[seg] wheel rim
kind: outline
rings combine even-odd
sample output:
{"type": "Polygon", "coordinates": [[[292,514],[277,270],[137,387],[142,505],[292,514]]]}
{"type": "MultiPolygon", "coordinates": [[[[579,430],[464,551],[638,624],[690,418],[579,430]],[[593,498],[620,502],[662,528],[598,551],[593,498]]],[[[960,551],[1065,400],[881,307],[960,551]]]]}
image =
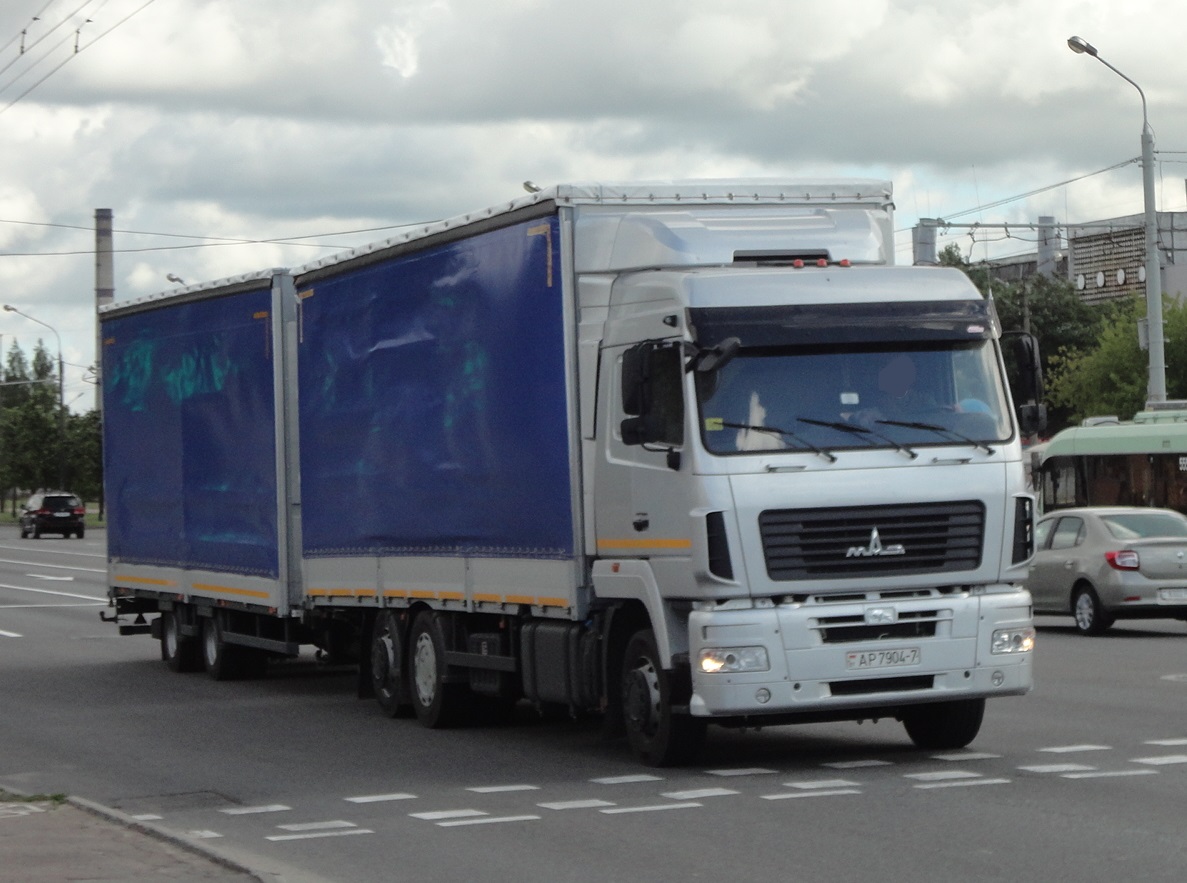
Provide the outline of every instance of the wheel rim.
{"type": "Polygon", "coordinates": [[[208,623],[203,629],[203,645],[205,660],[208,666],[212,666],[217,662],[219,650],[216,631],[212,623],[208,623]]]}
{"type": "Polygon", "coordinates": [[[660,691],[659,678],[654,664],[649,658],[640,659],[640,664],[629,672],[626,679],[624,694],[624,710],[628,724],[641,733],[647,736],[653,736],[657,730],[662,697],[660,691]]]}
{"type": "Polygon", "coordinates": [[[1093,627],[1095,620],[1095,605],[1093,600],[1088,592],[1081,592],[1077,597],[1075,607],[1075,619],[1078,627],[1082,630],[1087,631],[1093,627]]]}
{"type": "Polygon", "coordinates": [[[174,616],[170,615],[165,618],[164,631],[163,630],[166,655],[170,659],[177,658],[179,647],[179,641],[176,620],[174,616]]]}
{"type": "Polygon", "coordinates": [[[437,675],[436,655],[432,637],[429,633],[423,632],[417,636],[414,657],[414,680],[418,698],[424,707],[431,706],[435,698],[437,675]]]}
{"type": "Polygon", "coordinates": [[[372,647],[372,671],[376,689],[389,696],[393,691],[392,683],[396,666],[394,641],[389,624],[386,624],[381,632],[377,635],[372,647]]]}

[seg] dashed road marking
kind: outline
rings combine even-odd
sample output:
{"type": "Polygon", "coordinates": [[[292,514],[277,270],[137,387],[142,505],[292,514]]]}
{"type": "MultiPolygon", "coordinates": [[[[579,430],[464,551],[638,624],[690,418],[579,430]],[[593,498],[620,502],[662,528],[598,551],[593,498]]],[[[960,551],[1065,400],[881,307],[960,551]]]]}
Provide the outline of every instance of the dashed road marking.
{"type": "Polygon", "coordinates": [[[858,788],[845,788],[843,789],[827,789],[807,791],[776,793],[777,794],[761,795],[761,799],[772,801],[777,800],[852,795],[858,795],[862,793],[858,788]]]}
{"type": "Polygon", "coordinates": [[[134,820],[141,821],[155,821],[162,820],[164,817],[158,814],[146,813],[148,814],[139,814],[131,816],[134,820]]]}
{"type": "Polygon", "coordinates": [[[635,774],[633,775],[626,775],[591,779],[590,781],[595,784],[603,784],[607,785],[640,783],[662,781],[662,777],[646,774],[635,774]]]}
{"type": "Polygon", "coordinates": [[[1187,738],[1170,738],[1168,739],[1158,739],[1145,741],[1143,744],[1167,747],[1187,745],[1187,738]]]}
{"type": "Polygon", "coordinates": [[[616,806],[613,802],[595,799],[588,799],[584,800],[577,800],[542,803],[537,804],[538,807],[554,810],[564,810],[587,809],[609,807],[616,806]]]}
{"type": "Polygon", "coordinates": [[[950,771],[938,771],[907,774],[903,777],[923,782],[929,782],[944,781],[966,779],[981,778],[981,774],[969,771],[952,770],[950,771]]]}
{"type": "Polygon", "coordinates": [[[390,794],[357,796],[344,798],[345,801],[358,804],[364,804],[393,801],[416,799],[416,795],[408,793],[392,793],[390,794]]]}
{"type": "Polygon", "coordinates": [[[529,791],[540,790],[539,786],[531,785],[506,785],[504,786],[491,786],[469,787],[466,790],[476,793],[483,794],[490,794],[529,791]]]}
{"type": "Polygon", "coordinates": [[[879,759],[865,759],[859,760],[824,763],[820,766],[836,770],[848,770],[881,767],[886,766],[894,766],[893,762],[879,759]]]}
{"type": "Polygon", "coordinates": [[[487,812],[473,809],[461,809],[455,810],[432,811],[415,813],[408,814],[412,817],[428,821],[436,821],[484,816],[490,815],[487,812]]]}
{"type": "Polygon", "coordinates": [[[777,771],[765,768],[740,768],[736,769],[729,769],[707,770],[705,774],[722,777],[738,777],[768,775],[775,774],[777,771]]]}
{"type": "Polygon", "coordinates": [[[1148,765],[1167,765],[1187,763],[1187,755],[1168,755],[1152,757],[1138,758],[1133,758],[1130,762],[1148,765]]]}
{"type": "Polygon", "coordinates": [[[683,801],[696,800],[704,798],[722,796],[736,795],[741,793],[735,790],[723,788],[706,788],[704,789],[696,789],[663,793],[661,796],[672,799],[683,801]]]}
{"type": "Polygon", "coordinates": [[[1076,744],[1078,745],[1057,746],[1047,747],[1036,749],[1041,752],[1052,753],[1070,753],[1094,751],[1103,751],[1112,750],[1111,746],[1091,744],[1076,744]]]}
{"type": "Polygon", "coordinates": [[[932,760],[960,762],[958,761],[965,761],[995,759],[1000,759],[1002,755],[984,752],[952,752],[943,754],[931,755],[932,760]]]}
{"type": "Polygon", "coordinates": [[[214,839],[221,838],[225,835],[214,831],[205,829],[195,830],[187,831],[186,835],[195,839],[214,839]]]}
{"type": "Polygon", "coordinates": [[[473,818],[461,820],[442,821],[437,823],[439,827],[452,827],[473,825],[492,824],[539,820],[541,817],[537,815],[519,815],[517,816],[493,817],[473,818]]]}
{"type": "Polygon", "coordinates": [[[23,637],[22,634],[3,630],[0,630],[0,637],[13,638],[19,638],[23,637]]]}
{"type": "Polygon", "coordinates": [[[674,803],[633,807],[619,807],[599,810],[604,814],[620,814],[654,812],[701,807],[704,805],[698,802],[685,802],[683,803],[674,803]]]}
{"type": "Polygon", "coordinates": [[[331,821],[288,824],[276,826],[280,829],[291,832],[304,832],[322,830],[329,830],[355,828],[358,826],[351,822],[343,820],[329,820],[331,821]]]}
{"type": "Polygon", "coordinates": [[[843,779],[826,779],[822,780],[806,780],[787,782],[783,784],[788,787],[803,790],[820,790],[859,787],[859,783],[843,779]]]}
{"type": "Polygon", "coordinates": [[[1067,773],[1076,772],[1093,771],[1097,768],[1090,766],[1081,764],[1070,763],[1066,764],[1051,764],[1020,766],[1018,769],[1024,771],[1038,773],[1067,773]]]}
{"type": "Polygon", "coordinates": [[[1062,774],[1062,778],[1075,779],[1104,778],[1125,777],[1145,775],[1157,775],[1157,771],[1152,769],[1136,769],[1134,770],[1102,771],[1080,772],[1073,772],[1062,774]]]}
{"type": "Polygon", "coordinates": [[[281,804],[273,804],[269,805],[242,807],[224,808],[217,811],[227,815],[246,815],[290,811],[291,807],[281,804]]]}
{"type": "Polygon", "coordinates": [[[304,833],[280,835],[271,835],[266,837],[267,841],[278,842],[315,839],[333,837],[374,834],[374,830],[362,828],[353,828],[344,830],[338,830],[316,831],[304,833]]]}
{"type": "Polygon", "coordinates": [[[947,788],[991,785],[1010,784],[1011,780],[1004,778],[995,778],[980,777],[972,779],[965,779],[956,781],[927,782],[914,785],[914,788],[922,790],[929,790],[947,788]]]}

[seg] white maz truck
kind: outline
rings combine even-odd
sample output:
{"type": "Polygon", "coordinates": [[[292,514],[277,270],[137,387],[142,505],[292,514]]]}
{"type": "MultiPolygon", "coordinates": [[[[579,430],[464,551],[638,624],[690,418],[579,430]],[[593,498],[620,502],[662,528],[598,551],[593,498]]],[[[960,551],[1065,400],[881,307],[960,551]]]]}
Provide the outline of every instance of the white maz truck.
{"type": "Polygon", "coordinates": [[[922,748],[964,747],[978,734],[986,699],[1031,690],[1034,631],[1026,578],[1034,513],[1019,442],[1042,419],[1034,346],[1005,359],[994,306],[956,269],[893,266],[892,189],[885,181],[794,182],[739,180],[557,186],[293,270],[275,269],[116,304],[102,310],[105,479],[109,526],[109,596],[122,633],[153,633],[172,669],[204,669],[217,679],[255,675],[307,644],[358,665],[360,689],[388,712],[442,728],[479,709],[506,709],[519,701],[600,713],[648,765],[689,762],[711,723],[734,727],[894,717],[922,748]],[[1006,362],[1020,367],[1013,406],[1006,362]]]}

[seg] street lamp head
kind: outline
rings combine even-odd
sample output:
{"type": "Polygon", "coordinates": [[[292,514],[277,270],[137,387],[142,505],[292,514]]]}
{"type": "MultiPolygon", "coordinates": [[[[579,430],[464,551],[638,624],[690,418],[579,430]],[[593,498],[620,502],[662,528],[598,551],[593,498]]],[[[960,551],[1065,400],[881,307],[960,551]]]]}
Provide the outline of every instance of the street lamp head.
{"type": "Polygon", "coordinates": [[[3,310],[7,312],[18,312],[16,308],[8,304],[3,304],[3,310]]]}
{"type": "Polygon", "coordinates": [[[1098,57],[1098,51],[1094,46],[1078,36],[1072,36],[1067,41],[1068,47],[1074,52],[1078,54],[1087,54],[1094,57],[1098,57]]]}

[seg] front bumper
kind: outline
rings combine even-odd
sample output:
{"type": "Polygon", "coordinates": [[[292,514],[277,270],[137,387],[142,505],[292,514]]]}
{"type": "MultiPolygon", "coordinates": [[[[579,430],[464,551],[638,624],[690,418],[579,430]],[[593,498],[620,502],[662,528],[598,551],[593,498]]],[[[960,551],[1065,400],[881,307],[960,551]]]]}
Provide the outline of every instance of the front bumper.
{"type": "MultiPolygon", "coordinates": [[[[807,601],[734,610],[729,604],[693,610],[689,620],[693,694],[689,712],[699,717],[821,717],[939,701],[1024,694],[1033,687],[1032,650],[994,654],[990,648],[995,630],[1033,630],[1030,594],[1006,585],[984,591],[867,593],[862,599],[849,595],[835,602],[822,595],[807,601]],[[720,658],[724,649],[750,650],[761,647],[766,651],[767,670],[705,672],[700,665],[703,649],[720,658]]],[[[748,653],[746,659],[762,658],[762,654],[748,653]]]]}

